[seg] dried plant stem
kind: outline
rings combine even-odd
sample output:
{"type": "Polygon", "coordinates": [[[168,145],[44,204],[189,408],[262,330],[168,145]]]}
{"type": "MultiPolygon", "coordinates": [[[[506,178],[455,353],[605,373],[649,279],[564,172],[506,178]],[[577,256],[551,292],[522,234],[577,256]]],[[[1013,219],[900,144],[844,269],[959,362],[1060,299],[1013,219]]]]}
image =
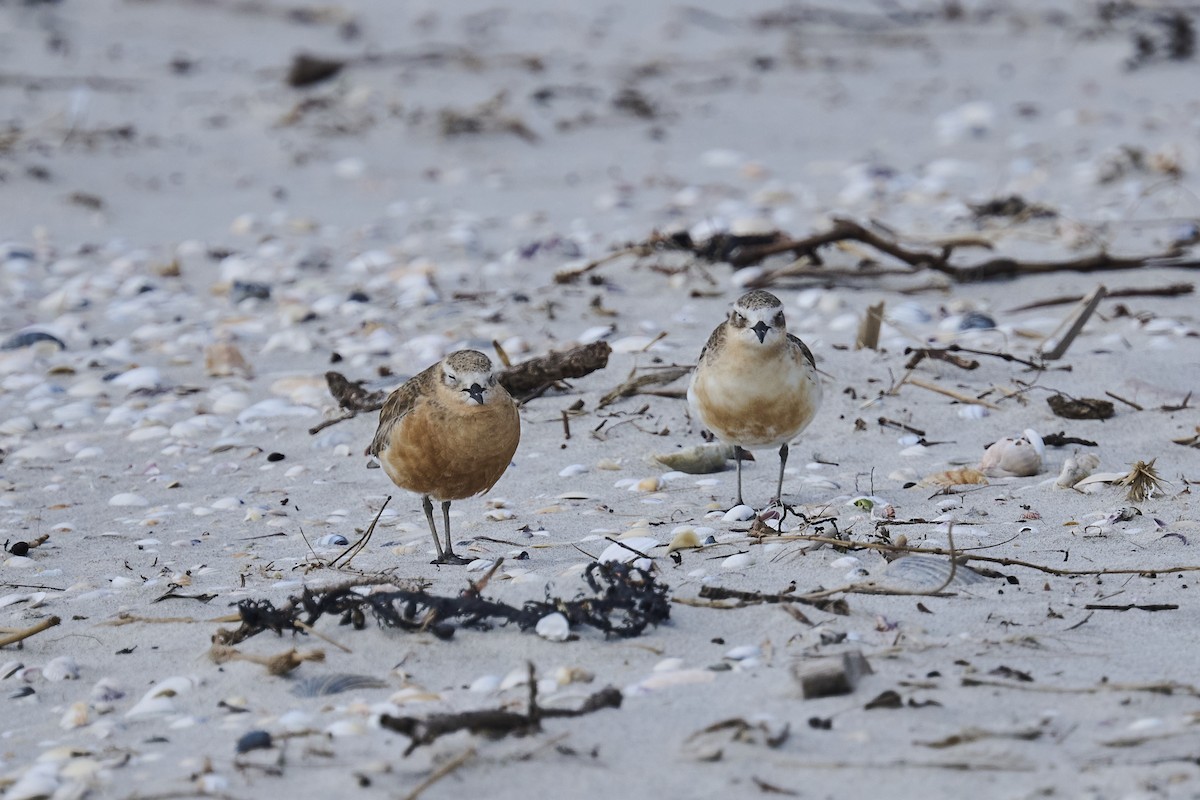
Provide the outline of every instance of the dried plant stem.
{"type": "Polygon", "coordinates": [[[19,642],[45,631],[60,624],[61,620],[56,616],[52,616],[28,628],[17,631],[0,639],[0,647],[19,642]]]}
{"type": "Polygon", "coordinates": [[[457,756],[441,765],[422,781],[409,793],[405,796],[404,800],[416,800],[425,790],[462,767],[476,755],[475,747],[470,747],[457,756]]]}
{"type": "Polygon", "coordinates": [[[1155,567],[1075,570],[1055,568],[1017,559],[967,554],[960,551],[954,552],[946,549],[933,547],[919,547],[860,541],[849,541],[813,535],[795,534],[782,536],[780,540],[806,541],[830,545],[847,550],[858,550],[865,549],[887,552],[954,556],[959,559],[992,563],[1003,566],[1018,566],[1032,569],[1048,574],[1065,577],[1092,575],[1136,575],[1152,573],[1161,574],[1200,571],[1200,565],[1188,565],[1159,568],[1155,567]]]}
{"type": "Polygon", "coordinates": [[[346,560],[343,566],[349,566],[350,562],[363,550],[371,537],[378,522],[384,510],[392,498],[389,494],[385,500],[376,516],[368,528],[360,538],[330,562],[328,566],[332,568],[345,556],[346,560]]]}
{"type": "Polygon", "coordinates": [[[895,390],[905,383],[950,397],[964,404],[981,405],[991,409],[998,409],[999,407],[991,402],[931,383],[927,382],[922,379],[916,378],[906,374],[898,383],[895,390]]]}

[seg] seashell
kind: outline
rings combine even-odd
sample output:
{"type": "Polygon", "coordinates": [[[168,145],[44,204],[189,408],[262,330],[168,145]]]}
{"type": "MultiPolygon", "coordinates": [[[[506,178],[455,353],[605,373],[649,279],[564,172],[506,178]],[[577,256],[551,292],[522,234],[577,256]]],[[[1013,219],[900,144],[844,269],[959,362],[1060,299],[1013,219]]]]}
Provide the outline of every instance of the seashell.
{"type": "Polygon", "coordinates": [[[752,519],[756,516],[755,510],[747,505],[743,504],[734,506],[724,513],[722,519],[727,522],[746,521],[752,519]]]}
{"type": "Polygon", "coordinates": [[[642,681],[623,690],[624,696],[635,696],[676,686],[704,684],[713,682],[716,678],[716,673],[710,670],[702,669],[680,669],[670,671],[656,672],[642,681]]]}
{"type": "Polygon", "coordinates": [[[253,370],[238,347],[231,342],[225,341],[215,343],[206,347],[204,353],[206,374],[215,377],[239,376],[245,378],[253,377],[253,370]]]}
{"type": "Polygon", "coordinates": [[[559,642],[566,641],[570,634],[568,620],[562,613],[554,612],[543,617],[537,622],[535,630],[538,635],[548,640],[559,642]]]}
{"type": "Polygon", "coordinates": [[[750,552],[745,553],[738,553],[725,558],[721,563],[721,568],[727,570],[737,570],[746,568],[754,564],[756,559],[750,552]]]}
{"type": "Polygon", "coordinates": [[[592,327],[585,330],[576,338],[577,342],[581,345],[591,344],[606,338],[615,332],[615,326],[610,325],[592,327]]]}
{"type": "MultiPolygon", "coordinates": [[[[935,588],[943,584],[950,575],[951,565],[949,559],[929,555],[911,554],[896,559],[888,563],[881,573],[883,578],[891,579],[899,583],[919,588],[935,588]]],[[[955,577],[950,585],[970,585],[985,580],[983,576],[962,564],[955,569],[955,577]]]]}
{"type": "Polygon", "coordinates": [[[120,374],[111,380],[112,385],[120,386],[129,390],[153,390],[162,385],[162,373],[155,367],[135,367],[120,374]]]}
{"type": "Polygon", "coordinates": [[[958,409],[957,414],[961,419],[981,419],[989,415],[989,409],[983,405],[975,404],[964,404],[958,409]]]}
{"type": "Polygon", "coordinates": [[[622,539],[620,544],[616,543],[610,544],[601,554],[597,560],[601,563],[614,562],[628,563],[641,557],[637,551],[643,554],[660,545],[657,539],[650,537],[635,536],[622,539]]]}
{"type": "Polygon", "coordinates": [[[762,657],[763,653],[761,647],[756,645],[745,645],[735,647],[726,652],[722,658],[733,661],[742,661],[748,659],[758,659],[762,657]]]}
{"type": "Polygon", "coordinates": [[[481,676],[473,681],[469,686],[468,690],[475,693],[491,693],[496,691],[500,688],[501,680],[500,676],[490,674],[481,676]]]}
{"type": "Polygon", "coordinates": [[[262,730],[251,730],[239,737],[235,745],[235,752],[240,754],[252,751],[258,749],[270,749],[273,745],[272,735],[268,731],[262,730]]]}
{"type": "Polygon", "coordinates": [[[329,725],[322,731],[325,735],[331,738],[341,738],[364,735],[367,732],[365,724],[359,720],[340,720],[329,725]]]}
{"type": "Polygon", "coordinates": [[[51,660],[40,670],[45,680],[54,681],[74,680],[79,678],[79,668],[75,661],[69,656],[61,656],[51,660]]]}
{"type": "Polygon", "coordinates": [[[694,446],[663,454],[653,454],[652,459],[663,466],[689,474],[708,474],[724,470],[728,460],[735,458],[735,446],[725,444],[714,443],[694,446]]]}
{"type": "Polygon", "coordinates": [[[515,512],[508,509],[501,508],[497,509],[491,509],[485,513],[485,518],[492,521],[504,521],[514,519],[516,516],[515,512]]]}
{"type": "Polygon", "coordinates": [[[639,480],[628,488],[631,491],[646,492],[655,492],[659,490],[663,487],[663,480],[661,476],[653,476],[639,480]]]}
{"type": "Polygon", "coordinates": [[[1041,436],[1035,430],[1026,428],[1023,432],[1023,438],[1031,444],[1032,444],[1038,454],[1039,458],[1045,459],[1045,445],[1041,436]]]}
{"type": "Polygon", "coordinates": [[[1129,473],[1127,472],[1105,472],[1103,473],[1094,473],[1078,481],[1073,488],[1091,493],[1097,491],[1101,486],[1113,484],[1125,479],[1129,473]]]}
{"type": "Polygon", "coordinates": [[[828,565],[834,569],[849,569],[857,567],[861,564],[861,560],[853,556],[845,556],[835,560],[828,565]]]}
{"type": "Polygon", "coordinates": [[[5,680],[16,674],[24,668],[24,664],[18,661],[12,660],[0,665],[0,680],[5,680]]]}
{"type": "Polygon", "coordinates": [[[1057,487],[1066,489],[1075,487],[1083,480],[1092,474],[1101,461],[1095,453],[1074,454],[1067,458],[1055,483],[1057,487]]]}
{"type": "Polygon", "coordinates": [[[668,554],[682,549],[689,549],[701,547],[701,541],[695,530],[690,528],[685,528],[675,533],[667,548],[668,554]]]}
{"type": "Polygon", "coordinates": [[[70,705],[59,722],[59,726],[65,730],[71,730],[85,726],[89,723],[89,707],[87,703],[81,702],[75,702],[70,705]]]}
{"type": "Polygon", "coordinates": [[[989,477],[1025,477],[1037,474],[1041,470],[1042,459],[1035,446],[1026,439],[1006,437],[995,442],[986,450],[979,464],[979,470],[989,477]]]}
{"type": "Polygon", "coordinates": [[[388,702],[396,706],[399,706],[411,703],[434,702],[439,702],[443,699],[441,695],[436,693],[427,691],[417,686],[408,686],[394,693],[388,698],[388,702]]]}
{"type": "Polygon", "coordinates": [[[957,485],[988,484],[987,479],[982,472],[973,468],[965,467],[945,471],[929,475],[914,484],[919,487],[931,487],[940,486],[945,487],[957,485]]]}
{"type": "Polygon", "coordinates": [[[59,338],[43,331],[31,330],[14,334],[0,343],[0,351],[14,350],[31,347],[44,341],[60,351],[66,349],[66,344],[59,338]]]}
{"type": "Polygon", "coordinates": [[[200,679],[188,676],[171,676],[161,681],[146,692],[136,705],[128,710],[125,715],[126,719],[147,716],[158,716],[176,712],[174,697],[186,694],[200,684],[200,679]]]}
{"type": "Polygon", "coordinates": [[[0,434],[17,436],[31,432],[37,427],[33,420],[27,416],[17,416],[0,423],[0,434]]]}
{"type": "Polygon", "coordinates": [[[0,608],[19,603],[26,602],[30,603],[30,607],[39,607],[47,595],[47,592],[33,592],[35,593],[11,594],[0,597],[0,608]]]}
{"type": "Polygon", "coordinates": [[[347,546],[349,543],[348,539],[344,535],[336,534],[327,534],[320,537],[314,542],[314,547],[326,548],[341,547],[347,546]]]}
{"type": "Polygon", "coordinates": [[[300,680],[291,688],[291,694],[300,697],[318,697],[336,694],[351,690],[385,688],[389,685],[385,682],[371,676],[342,673],[334,673],[329,675],[308,677],[300,680]]]}
{"type": "Polygon", "coordinates": [[[109,505],[121,507],[136,506],[140,507],[149,505],[149,501],[137,494],[133,493],[120,493],[110,498],[109,505]]]}
{"type": "Polygon", "coordinates": [[[565,467],[558,472],[558,477],[574,477],[578,475],[583,474],[589,471],[588,467],[582,464],[572,464],[565,467]]]}
{"type": "Polygon", "coordinates": [[[561,687],[579,683],[592,683],[595,678],[595,674],[581,667],[568,667],[564,666],[556,669],[553,675],[553,679],[557,686],[561,687]]]}
{"type": "Polygon", "coordinates": [[[56,796],[61,783],[59,778],[60,764],[56,761],[40,761],[32,764],[17,780],[7,787],[4,796],[5,800],[44,800],[56,796]]]}

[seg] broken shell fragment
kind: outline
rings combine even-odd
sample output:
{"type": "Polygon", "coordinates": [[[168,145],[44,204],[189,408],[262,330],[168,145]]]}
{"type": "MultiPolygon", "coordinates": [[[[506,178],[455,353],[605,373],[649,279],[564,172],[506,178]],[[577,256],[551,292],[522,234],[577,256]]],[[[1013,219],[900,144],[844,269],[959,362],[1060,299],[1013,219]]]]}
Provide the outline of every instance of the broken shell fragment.
{"type": "Polygon", "coordinates": [[[1100,460],[1095,453],[1085,453],[1071,456],[1067,458],[1058,477],[1055,482],[1055,487],[1067,489],[1074,487],[1081,481],[1091,475],[1099,464],[1100,460]]]}
{"type": "Polygon", "coordinates": [[[987,484],[987,479],[983,473],[976,469],[968,467],[964,467],[936,473],[927,476],[914,485],[918,487],[946,487],[958,485],[987,484]]]}
{"type": "Polygon", "coordinates": [[[1041,469],[1042,459],[1035,445],[1024,437],[1016,438],[1006,437],[995,442],[986,450],[979,464],[979,470],[989,477],[1025,477],[1036,475],[1041,469]]]}
{"type": "Polygon", "coordinates": [[[698,548],[701,544],[700,540],[694,529],[690,528],[684,528],[675,533],[668,546],[667,552],[671,553],[678,550],[698,548]]]}
{"type": "Polygon", "coordinates": [[[734,445],[713,443],[694,446],[669,453],[655,454],[651,458],[660,465],[689,474],[707,474],[722,471],[725,467],[728,460],[735,458],[736,449],[734,445]]]}

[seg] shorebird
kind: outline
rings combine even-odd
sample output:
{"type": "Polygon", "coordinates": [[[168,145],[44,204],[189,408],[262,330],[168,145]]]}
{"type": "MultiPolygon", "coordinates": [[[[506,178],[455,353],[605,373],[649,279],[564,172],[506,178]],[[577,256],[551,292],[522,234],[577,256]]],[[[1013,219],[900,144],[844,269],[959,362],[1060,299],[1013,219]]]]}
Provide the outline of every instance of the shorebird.
{"type": "Polygon", "coordinates": [[[378,428],[369,451],[397,486],[422,495],[422,505],[434,540],[438,564],[463,564],[469,561],[454,554],[450,534],[449,509],[452,501],[478,495],[491,489],[507,468],[517,448],[520,436],[520,423],[516,403],[498,382],[489,358],[476,350],[462,350],[451,353],[393,391],[381,409],[378,428]],[[440,501],[444,519],[445,547],[440,544],[434,519],[432,500],[440,501]]]}
{"type": "Polygon", "coordinates": [[[741,466],[743,449],[779,445],[780,469],[775,502],[781,502],[782,484],[790,440],[809,425],[821,402],[822,390],[812,352],[799,338],[787,333],[782,303],[771,293],[757,289],[741,296],[734,304],[725,321],[715,328],[702,351],[688,390],[688,401],[700,420],[719,440],[736,445],[737,483],[737,504],[743,504],[741,466]]]}

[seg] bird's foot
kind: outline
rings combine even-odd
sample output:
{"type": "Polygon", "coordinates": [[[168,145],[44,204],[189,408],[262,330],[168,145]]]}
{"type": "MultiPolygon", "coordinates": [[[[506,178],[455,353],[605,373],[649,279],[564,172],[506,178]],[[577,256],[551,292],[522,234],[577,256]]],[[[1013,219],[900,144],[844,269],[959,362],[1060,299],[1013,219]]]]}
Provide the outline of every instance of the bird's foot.
{"type": "Polygon", "coordinates": [[[471,563],[472,559],[462,557],[449,550],[440,554],[438,558],[434,559],[430,564],[451,565],[465,565],[471,563]]]}

